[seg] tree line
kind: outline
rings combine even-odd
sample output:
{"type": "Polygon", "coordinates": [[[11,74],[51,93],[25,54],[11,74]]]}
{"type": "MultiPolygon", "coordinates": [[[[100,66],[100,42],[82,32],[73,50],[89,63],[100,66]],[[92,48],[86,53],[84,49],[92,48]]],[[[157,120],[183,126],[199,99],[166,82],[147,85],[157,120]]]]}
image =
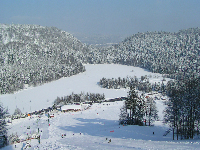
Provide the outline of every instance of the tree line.
{"type": "Polygon", "coordinates": [[[167,93],[170,97],[171,98],[165,111],[165,123],[167,123],[173,128],[174,132],[175,135],[176,133],[177,138],[185,139],[192,138],[200,133],[199,131],[200,115],[200,77],[191,77],[186,80],[180,81],[169,82],[167,86],[167,93]]]}
{"type": "Polygon", "coordinates": [[[79,94],[75,94],[72,92],[73,93],[67,96],[59,97],[57,97],[54,102],[55,105],[59,105],[63,106],[61,105],[72,104],[77,102],[81,103],[79,102],[89,102],[91,103],[96,102],[100,102],[104,100],[105,99],[105,95],[104,94],[96,93],[88,93],[88,91],[85,95],[84,92],[82,92],[79,94]]]}
{"type": "Polygon", "coordinates": [[[163,93],[167,92],[166,91],[166,87],[163,82],[165,79],[160,83],[160,82],[151,83],[149,82],[149,78],[146,76],[141,76],[141,78],[140,79],[135,76],[134,77],[130,77],[122,78],[121,77],[108,79],[103,77],[98,83],[100,87],[101,86],[103,88],[113,89],[128,88],[132,86],[135,86],[137,91],[138,90],[147,93],[154,91],[159,91],[163,93]]]}

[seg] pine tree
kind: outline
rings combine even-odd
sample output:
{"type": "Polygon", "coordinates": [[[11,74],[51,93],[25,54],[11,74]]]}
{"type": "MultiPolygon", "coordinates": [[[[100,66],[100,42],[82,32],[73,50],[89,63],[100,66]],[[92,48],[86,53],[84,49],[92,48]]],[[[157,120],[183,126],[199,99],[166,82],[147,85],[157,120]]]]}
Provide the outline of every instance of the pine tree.
{"type": "Polygon", "coordinates": [[[168,88],[169,92],[168,93],[171,98],[165,112],[166,112],[165,118],[165,122],[170,124],[171,127],[175,130],[175,134],[177,134],[177,140],[179,135],[181,136],[181,139],[186,138],[184,139],[193,138],[195,134],[199,134],[199,124],[200,116],[199,118],[200,98],[200,77],[197,78],[191,78],[185,81],[177,81],[170,85],[175,85],[171,88],[168,88]]]}
{"type": "Polygon", "coordinates": [[[13,115],[22,115],[22,113],[20,109],[18,108],[16,108],[13,115]]]}
{"type": "Polygon", "coordinates": [[[128,118],[129,120],[129,124],[142,125],[143,125],[144,110],[144,106],[145,106],[144,100],[142,100],[142,99],[138,97],[138,95],[135,90],[135,87],[134,89],[132,85],[130,88],[130,89],[127,99],[125,103],[126,105],[126,109],[129,109],[130,111],[130,113],[128,118]]]}
{"type": "Polygon", "coordinates": [[[145,103],[145,117],[146,115],[145,126],[147,121],[149,126],[152,125],[153,122],[158,119],[158,114],[156,113],[158,113],[155,102],[153,99],[154,98],[147,98],[147,101],[145,103]]]}
{"type": "Polygon", "coordinates": [[[7,110],[4,109],[2,104],[0,104],[0,148],[6,146],[7,144],[7,133],[6,122],[5,119],[6,115],[7,113],[8,115],[7,110]]]}
{"type": "Polygon", "coordinates": [[[125,102],[122,107],[120,109],[119,122],[119,124],[127,124],[127,118],[128,116],[125,104],[125,102]]]}

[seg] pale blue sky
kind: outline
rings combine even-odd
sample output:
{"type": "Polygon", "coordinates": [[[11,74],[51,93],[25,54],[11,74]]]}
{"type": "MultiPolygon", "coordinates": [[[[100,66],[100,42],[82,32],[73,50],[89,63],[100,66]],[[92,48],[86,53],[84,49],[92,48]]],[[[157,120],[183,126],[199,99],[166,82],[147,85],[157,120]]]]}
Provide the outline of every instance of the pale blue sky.
{"type": "Polygon", "coordinates": [[[200,27],[200,0],[0,0],[0,23],[9,24],[35,24],[45,26],[54,26],[73,34],[75,33],[92,34],[104,34],[131,35],[138,32],[155,31],[170,31],[172,32],[192,27],[200,27]]]}

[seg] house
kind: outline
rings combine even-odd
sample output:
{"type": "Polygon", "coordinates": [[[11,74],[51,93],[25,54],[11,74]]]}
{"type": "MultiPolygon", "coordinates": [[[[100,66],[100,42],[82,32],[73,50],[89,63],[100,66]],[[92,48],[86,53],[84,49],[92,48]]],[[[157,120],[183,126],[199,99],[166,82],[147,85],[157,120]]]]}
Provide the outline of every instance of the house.
{"type": "Polygon", "coordinates": [[[81,109],[81,105],[65,105],[61,107],[61,111],[63,112],[74,111],[80,111],[81,109]]]}

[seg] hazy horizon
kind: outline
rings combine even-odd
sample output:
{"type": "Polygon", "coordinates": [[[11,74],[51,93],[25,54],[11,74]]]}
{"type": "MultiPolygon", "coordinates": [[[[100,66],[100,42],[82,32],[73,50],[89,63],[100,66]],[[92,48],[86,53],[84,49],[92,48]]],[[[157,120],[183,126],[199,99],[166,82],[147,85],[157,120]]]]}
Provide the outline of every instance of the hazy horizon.
{"type": "Polygon", "coordinates": [[[127,1],[119,0],[81,0],[83,1],[75,0],[60,1],[52,0],[45,0],[41,1],[37,0],[32,1],[22,0],[15,1],[11,0],[4,1],[1,1],[0,10],[0,23],[7,24],[35,24],[43,26],[54,26],[75,35],[85,35],[89,36],[100,35],[106,35],[129,36],[138,32],[155,31],[161,31],[176,32],[181,29],[185,29],[195,27],[200,27],[200,19],[198,19],[200,12],[199,5],[200,7],[200,1],[196,0],[189,1],[185,0],[178,0],[174,1],[170,0],[150,0],[152,1],[144,0],[143,1],[137,0],[125,0],[127,1]]]}

